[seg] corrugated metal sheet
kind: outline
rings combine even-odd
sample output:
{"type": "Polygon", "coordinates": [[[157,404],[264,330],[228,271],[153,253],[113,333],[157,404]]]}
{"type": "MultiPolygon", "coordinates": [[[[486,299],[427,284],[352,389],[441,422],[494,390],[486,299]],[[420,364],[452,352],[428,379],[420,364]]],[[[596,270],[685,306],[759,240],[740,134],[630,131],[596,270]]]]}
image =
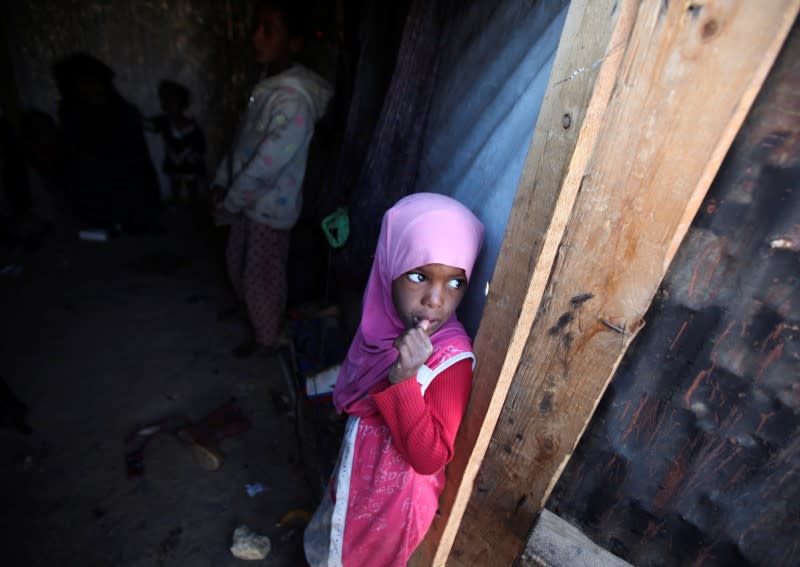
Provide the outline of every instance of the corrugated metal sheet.
{"type": "Polygon", "coordinates": [[[646,319],[647,323],[612,382],[592,422],[547,506],[582,529],[596,542],[637,565],[800,565],[800,268],[800,34],[796,25],[692,226],[646,319]]]}

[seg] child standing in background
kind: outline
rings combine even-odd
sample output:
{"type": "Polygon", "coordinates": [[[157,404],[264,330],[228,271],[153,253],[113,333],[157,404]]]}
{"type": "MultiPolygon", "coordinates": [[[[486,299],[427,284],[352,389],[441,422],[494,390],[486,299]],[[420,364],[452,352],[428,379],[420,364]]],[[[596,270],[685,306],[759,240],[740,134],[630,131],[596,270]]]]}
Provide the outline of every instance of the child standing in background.
{"type": "Polygon", "coordinates": [[[169,177],[171,196],[175,201],[196,202],[201,180],[206,172],[204,157],[205,151],[205,139],[201,129],[195,120],[185,115],[190,103],[190,93],[187,88],[173,81],[164,80],[159,84],[158,93],[163,114],[157,116],[150,121],[150,129],[161,135],[164,141],[164,154],[163,171],[169,177]]]}
{"type": "Polygon", "coordinates": [[[402,199],[385,214],[365,295],[361,322],[338,377],[333,396],[337,411],[349,414],[339,459],[325,496],[304,533],[305,557],[312,566],[404,567],[429,528],[438,507],[438,499],[444,487],[444,467],[453,458],[454,440],[471,393],[473,358],[470,339],[454,314],[462,298],[482,241],[483,225],[467,208],[449,197],[421,192],[402,199]]]}
{"type": "Polygon", "coordinates": [[[287,297],[287,269],[290,233],[302,210],[301,187],[305,173],[309,144],[313,135],[315,122],[321,118],[332,95],[332,89],[322,77],[292,61],[304,45],[303,22],[309,16],[299,9],[297,2],[272,0],[261,2],[257,7],[253,42],[256,61],[267,66],[267,76],[254,87],[229,163],[220,164],[214,183],[214,194],[226,211],[235,215],[231,228],[226,254],[228,271],[236,294],[246,305],[254,334],[234,352],[239,356],[249,355],[259,347],[274,347],[278,341],[287,297]]]}

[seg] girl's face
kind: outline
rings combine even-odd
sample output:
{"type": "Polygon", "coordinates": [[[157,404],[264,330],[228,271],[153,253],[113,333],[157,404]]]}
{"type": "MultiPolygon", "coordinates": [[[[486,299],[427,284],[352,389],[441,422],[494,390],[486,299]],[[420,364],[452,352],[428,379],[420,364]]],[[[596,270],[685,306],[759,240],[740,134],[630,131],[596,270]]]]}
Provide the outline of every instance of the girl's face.
{"type": "Polygon", "coordinates": [[[395,309],[406,329],[417,327],[424,319],[430,323],[426,332],[429,336],[444,325],[457,308],[464,295],[467,284],[466,274],[463,269],[441,264],[427,264],[405,273],[392,281],[392,298],[395,309]]]}
{"type": "Polygon", "coordinates": [[[293,44],[282,13],[268,5],[260,8],[256,14],[255,24],[256,28],[252,38],[257,64],[270,64],[290,60],[293,44]]]}

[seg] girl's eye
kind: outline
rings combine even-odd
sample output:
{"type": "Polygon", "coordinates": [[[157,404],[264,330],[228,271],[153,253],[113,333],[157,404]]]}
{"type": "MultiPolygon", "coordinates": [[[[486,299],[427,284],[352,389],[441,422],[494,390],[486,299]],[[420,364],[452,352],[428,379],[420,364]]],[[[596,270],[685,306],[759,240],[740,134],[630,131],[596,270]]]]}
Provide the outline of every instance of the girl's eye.
{"type": "Polygon", "coordinates": [[[425,279],[425,278],[422,274],[414,272],[412,272],[407,274],[408,279],[413,282],[418,283],[422,283],[425,279]]]}
{"type": "Polygon", "coordinates": [[[459,278],[455,278],[448,281],[448,284],[451,288],[456,289],[461,289],[466,284],[465,280],[459,278]]]}

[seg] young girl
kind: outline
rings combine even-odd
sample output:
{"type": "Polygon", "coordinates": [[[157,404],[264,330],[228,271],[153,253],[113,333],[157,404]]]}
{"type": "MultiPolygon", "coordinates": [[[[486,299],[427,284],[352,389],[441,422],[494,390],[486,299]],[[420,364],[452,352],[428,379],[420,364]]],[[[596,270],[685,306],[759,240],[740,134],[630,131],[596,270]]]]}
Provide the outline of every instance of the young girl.
{"type": "Polygon", "coordinates": [[[164,80],[159,83],[158,92],[162,113],[146,123],[149,128],[160,135],[164,142],[163,172],[169,177],[171,196],[176,203],[183,202],[193,203],[197,202],[199,185],[206,172],[204,160],[205,140],[202,130],[196,120],[186,115],[191,97],[189,90],[184,86],[173,81],[164,80]]]}
{"type": "Polygon", "coordinates": [[[279,335],[287,293],[286,265],[288,260],[289,232],[299,217],[302,206],[301,188],[305,172],[308,150],[315,123],[323,114],[333,91],[326,81],[308,69],[291,61],[303,46],[302,30],[305,14],[300,11],[296,2],[274,0],[260,3],[256,12],[256,27],[253,43],[257,62],[267,66],[267,76],[255,86],[229,163],[220,164],[214,184],[214,193],[218,199],[224,194],[222,207],[234,215],[226,253],[229,275],[237,295],[246,305],[255,336],[237,349],[237,355],[248,355],[259,346],[274,347],[279,335]]]}
{"type": "Polygon", "coordinates": [[[365,295],[361,322],[338,378],[333,399],[338,410],[349,415],[339,461],[326,495],[305,532],[305,555],[311,566],[404,566],[430,526],[444,485],[444,467],[453,457],[453,442],[470,394],[474,360],[469,339],[454,312],[463,297],[483,236],[483,225],[466,207],[444,195],[422,193],[403,198],[385,214],[365,295]]]}

